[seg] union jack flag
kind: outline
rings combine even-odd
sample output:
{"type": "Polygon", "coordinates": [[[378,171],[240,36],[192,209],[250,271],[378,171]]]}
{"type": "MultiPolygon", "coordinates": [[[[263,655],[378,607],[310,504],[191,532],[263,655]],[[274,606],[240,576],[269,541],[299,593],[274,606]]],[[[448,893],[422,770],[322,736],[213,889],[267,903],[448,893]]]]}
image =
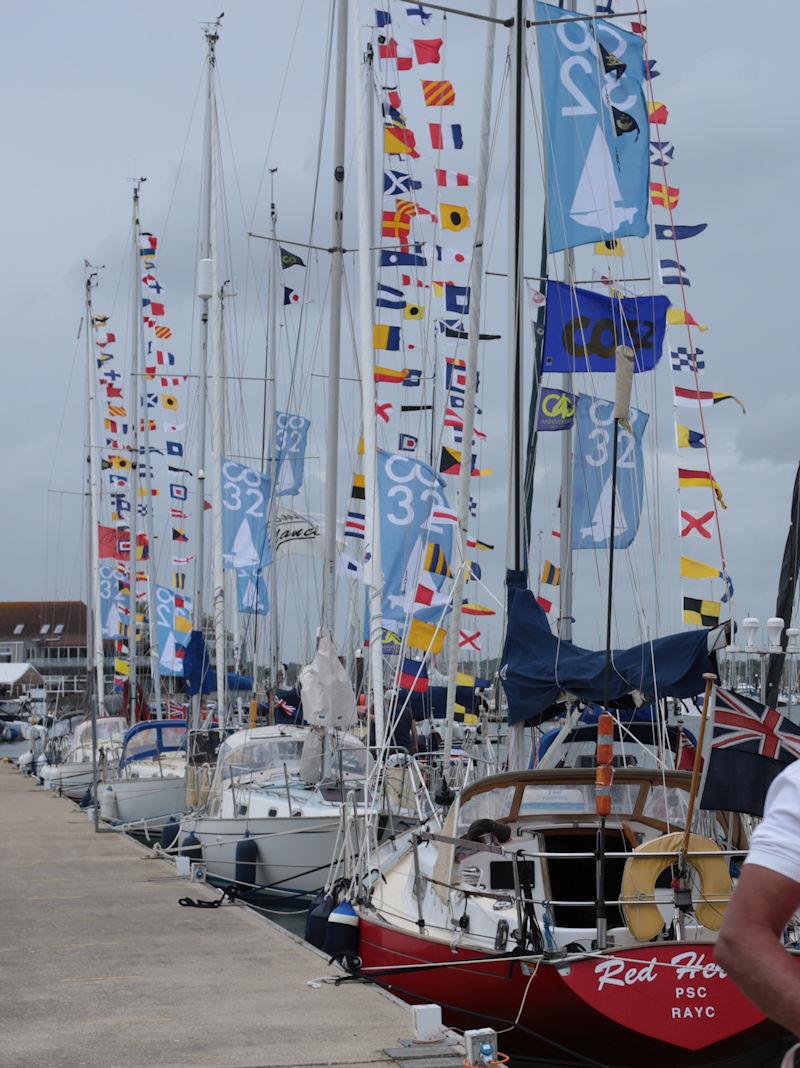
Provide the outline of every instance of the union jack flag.
{"type": "Polygon", "coordinates": [[[728,690],[717,688],[713,724],[714,722],[712,748],[725,749],[736,747],[772,759],[791,761],[800,756],[800,726],[793,723],[776,710],[728,690]]]}
{"type": "Polygon", "coordinates": [[[700,807],[709,810],[723,810],[761,816],[769,787],[780,772],[800,756],[800,727],[775,709],[729,690],[716,687],[712,723],[712,742],[704,765],[700,807]]]}

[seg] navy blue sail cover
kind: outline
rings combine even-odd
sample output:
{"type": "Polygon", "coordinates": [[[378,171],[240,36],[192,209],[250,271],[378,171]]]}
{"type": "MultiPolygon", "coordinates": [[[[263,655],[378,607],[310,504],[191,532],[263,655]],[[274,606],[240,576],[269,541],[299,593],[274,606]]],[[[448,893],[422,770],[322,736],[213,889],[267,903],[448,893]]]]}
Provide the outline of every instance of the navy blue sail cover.
{"type": "MultiPolygon", "coordinates": [[[[535,724],[552,715],[551,708],[564,692],[586,702],[604,702],[606,652],[587,650],[552,634],[546,615],[530,590],[514,585],[511,573],[509,579],[509,617],[501,670],[501,677],[508,702],[508,723],[526,722],[535,724]]],[[[703,673],[716,671],[715,664],[707,649],[708,629],[666,636],[628,649],[613,650],[608,686],[609,704],[625,703],[632,691],[640,691],[647,700],[669,696],[681,698],[693,697],[704,691],[703,673]]]]}
{"type": "MultiPolygon", "coordinates": [[[[217,691],[217,674],[215,668],[211,667],[207,649],[202,632],[193,630],[186,646],[183,664],[183,674],[186,690],[189,695],[213,693],[217,691]]],[[[235,673],[227,672],[225,685],[228,691],[248,691],[253,689],[253,681],[251,677],[235,673]]]]}

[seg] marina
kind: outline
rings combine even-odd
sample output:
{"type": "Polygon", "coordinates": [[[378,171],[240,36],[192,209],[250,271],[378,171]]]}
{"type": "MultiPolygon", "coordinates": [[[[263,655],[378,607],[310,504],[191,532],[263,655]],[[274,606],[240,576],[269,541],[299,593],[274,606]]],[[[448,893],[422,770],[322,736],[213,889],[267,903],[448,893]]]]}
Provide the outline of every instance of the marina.
{"type": "Polygon", "coordinates": [[[148,8],[136,0],[62,7],[35,0],[10,10],[9,246],[18,258],[3,322],[10,352],[0,485],[7,508],[0,580],[0,1064],[12,1066],[142,1068],[794,1068],[800,1054],[800,730],[800,424],[788,239],[770,214],[796,196],[791,78],[800,11],[755,10],[743,0],[654,0],[650,9],[618,0],[318,0],[284,4],[237,0],[215,16],[188,0],[148,8]]]}
{"type": "MultiPolygon", "coordinates": [[[[177,878],[173,868],[121,834],[96,835],[85,813],[64,799],[37,789],[9,765],[0,765],[0,832],[4,844],[0,880],[4,933],[0,984],[3,1024],[3,1065],[18,1068],[36,1063],[68,1068],[79,1064],[131,1068],[149,1064],[169,1066],[354,1066],[397,1063],[384,1053],[412,1035],[409,1008],[369,987],[309,984],[328,973],[326,959],[251,910],[231,905],[215,910],[181,908],[178,900],[187,894],[211,902],[218,897],[211,889],[177,878]],[[366,1019],[369,1027],[356,1026],[353,1021],[366,1019]]],[[[451,1058],[431,1058],[425,1068],[453,1068],[451,1058]]]]}

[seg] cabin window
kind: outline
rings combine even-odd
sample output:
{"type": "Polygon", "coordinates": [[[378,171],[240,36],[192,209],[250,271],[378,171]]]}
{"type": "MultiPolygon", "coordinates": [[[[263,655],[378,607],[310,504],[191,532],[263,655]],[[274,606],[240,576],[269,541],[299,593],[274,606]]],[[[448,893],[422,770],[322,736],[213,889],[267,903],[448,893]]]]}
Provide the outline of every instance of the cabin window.
{"type": "Polygon", "coordinates": [[[55,634],[60,635],[64,632],[64,624],[60,623],[55,625],[54,632],[55,634]]]}
{"type": "Polygon", "coordinates": [[[24,623],[19,623],[14,626],[13,633],[15,635],[19,635],[23,633],[24,627],[24,623]]]}
{"type": "Polygon", "coordinates": [[[44,635],[48,634],[50,630],[50,623],[46,623],[41,625],[39,634],[44,635]]]}

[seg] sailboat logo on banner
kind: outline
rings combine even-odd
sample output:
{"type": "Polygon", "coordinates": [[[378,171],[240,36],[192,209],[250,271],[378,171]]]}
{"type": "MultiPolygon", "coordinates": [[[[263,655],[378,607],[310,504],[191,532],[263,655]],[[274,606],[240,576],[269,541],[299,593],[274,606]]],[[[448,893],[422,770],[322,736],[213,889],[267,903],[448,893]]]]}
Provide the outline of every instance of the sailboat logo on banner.
{"type": "MultiPolygon", "coordinates": [[[[610,537],[611,519],[611,499],[612,485],[610,477],[605,483],[598,499],[592,518],[591,526],[580,528],[579,537],[582,543],[587,539],[591,539],[592,544],[607,543],[610,537]]],[[[614,519],[615,539],[619,539],[628,531],[628,524],[624,512],[624,507],[618,489],[616,495],[616,510],[614,519]]]]}
{"type": "Polygon", "coordinates": [[[599,124],[595,131],[578,184],[570,211],[570,217],[580,225],[615,234],[623,223],[631,223],[638,210],[638,206],[626,207],[621,205],[622,195],[606,139],[599,124]]]}
{"type": "Polygon", "coordinates": [[[254,546],[250,524],[247,518],[244,518],[241,523],[235,536],[231,550],[223,554],[225,561],[229,567],[236,570],[257,567],[260,563],[260,555],[254,546]]]}

